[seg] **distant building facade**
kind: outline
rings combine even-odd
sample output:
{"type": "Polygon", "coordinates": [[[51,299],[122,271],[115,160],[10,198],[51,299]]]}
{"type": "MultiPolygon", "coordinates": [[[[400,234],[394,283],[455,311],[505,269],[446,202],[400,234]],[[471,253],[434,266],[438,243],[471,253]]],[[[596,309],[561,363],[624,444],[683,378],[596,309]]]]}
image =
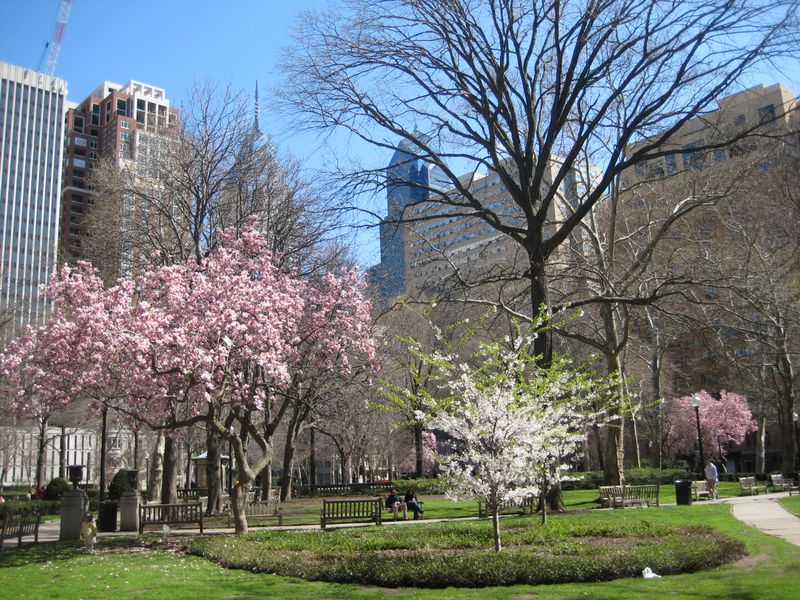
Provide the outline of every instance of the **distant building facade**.
{"type": "MultiPolygon", "coordinates": [[[[178,126],[178,110],[172,107],[164,89],[153,85],[132,80],[123,85],[105,81],[80,103],[72,105],[66,113],[66,126],[67,136],[62,203],[61,236],[61,248],[64,259],[71,262],[83,258],[81,243],[85,234],[84,219],[94,206],[94,192],[88,179],[99,159],[109,159],[135,177],[147,177],[149,163],[156,159],[165,139],[178,126]]],[[[135,199],[128,198],[125,213],[130,220],[135,213],[135,199]]],[[[122,257],[123,262],[129,262],[131,257],[122,257]]]]}
{"type": "Polygon", "coordinates": [[[67,82],[62,79],[0,61],[0,310],[7,314],[13,313],[14,317],[4,336],[17,335],[27,323],[40,323],[46,314],[47,303],[39,297],[39,286],[47,281],[56,268],[58,248],[62,162],[64,143],[64,113],[66,109],[67,82]]]}

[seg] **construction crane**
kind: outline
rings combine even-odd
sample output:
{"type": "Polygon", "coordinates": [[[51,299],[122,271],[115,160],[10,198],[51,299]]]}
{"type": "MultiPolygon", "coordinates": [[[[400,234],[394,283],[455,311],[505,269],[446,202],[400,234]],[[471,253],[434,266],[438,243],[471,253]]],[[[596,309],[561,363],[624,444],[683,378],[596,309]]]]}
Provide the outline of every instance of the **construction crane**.
{"type": "Polygon", "coordinates": [[[54,75],[56,64],[61,47],[68,20],[73,4],[73,0],[61,0],[59,7],[58,16],[50,39],[46,42],[44,50],[39,66],[38,71],[50,75],[54,75]]]}

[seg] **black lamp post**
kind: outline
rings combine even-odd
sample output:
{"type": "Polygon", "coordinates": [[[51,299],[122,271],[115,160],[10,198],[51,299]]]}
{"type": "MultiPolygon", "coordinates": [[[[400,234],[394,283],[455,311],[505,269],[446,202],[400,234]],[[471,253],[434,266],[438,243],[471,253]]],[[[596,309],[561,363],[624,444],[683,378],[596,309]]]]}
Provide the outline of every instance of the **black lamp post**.
{"type": "Polygon", "coordinates": [[[718,429],[716,431],[716,436],[718,444],[718,448],[719,456],[720,463],[724,471],[724,464],[721,443],[722,430],[718,429]]]}
{"type": "Polygon", "coordinates": [[[705,463],[700,422],[699,409],[701,402],[701,398],[700,394],[695,394],[692,396],[691,403],[695,410],[698,442],[700,463],[698,471],[702,476],[705,463]]]}
{"type": "Polygon", "coordinates": [[[793,419],[796,438],[797,455],[798,455],[797,461],[798,469],[800,469],[800,433],[798,430],[798,421],[800,420],[800,416],[797,412],[793,412],[793,419]]]}

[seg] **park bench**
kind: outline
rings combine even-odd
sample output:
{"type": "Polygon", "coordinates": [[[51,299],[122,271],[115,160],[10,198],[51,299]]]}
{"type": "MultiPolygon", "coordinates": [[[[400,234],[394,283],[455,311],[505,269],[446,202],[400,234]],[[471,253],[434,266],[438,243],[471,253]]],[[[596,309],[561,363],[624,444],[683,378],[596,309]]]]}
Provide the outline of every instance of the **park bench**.
{"type": "MultiPolygon", "coordinates": [[[[535,508],[533,494],[525,497],[501,502],[499,506],[499,513],[506,513],[533,514],[535,508]]],[[[492,512],[491,508],[485,499],[478,499],[478,514],[479,518],[484,518],[490,516],[492,512]]]]}
{"type": "Polygon", "coordinates": [[[707,488],[707,484],[705,480],[698,481],[692,481],[692,485],[691,488],[694,501],[698,501],[702,498],[708,499],[710,498],[710,494],[707,488]]]}
{"type": "Polygon", "coordinates": [[[646,484],[644,485],[638,485],[624,486],[624,491],[623,496],[622,507],[638,505],[645,505],[649,507],[654,504],[659,507],[659,485],[655,484],[646,484]]]}
{"type": "Polygon", "coordinates": [[[34,543],[38,543],[38,539],[39,527],[41,523],[41,512],[38,510],[21,510],[17,511],[7,510],[3,513],[0,541],[0,551],[2,551],[2,542],[6,539],[17,539],[20,547],[23,542],[23,537],[30,536],[34,536],[34,543]]]}
{"type": "Polygon", "coordinates": [[[770,474],[771,484],[774,489],[777,488],[783,491],[789,491],[791,496],[793,491],[799,491],[798,486],[794,481],[785,479],[782,474],[770,474]]]}
{"type": "Polygon", "coordinates": [[[618,485],[610,486],[599,486],[601,503],[602,507],[623,508],[626,506],[647,505],[648,507],[654,504],[659,506],[659,486],[656,484],[640,485],[622,486],[618,485]]]}
{"type": "MultiPolygon", "coordinates": [[[[278,526],[282,525],[282,509],[279,500],[270,499],[268,500],[253,500],[245,503],[245,517],[273,518],[277,518],[278,526]]],[[[228,527],[231,527],[233,516],[232,509],[227,513],[228,523],[228,527]]]]}
{"type": "Polygon", "coordinates": [[[203,509],[201,503],[197,502],[192,504],[188,503],[170,504],[149,504],[140,506],[139,511],[139,532],[143,533],[145,526],[150,525],[168,525],[192,523],[196,523],[199,525],[200,533],[203,533],[203,509]]]}
{"type": "Polygon", "coordinates": [[[321,528],[325,529],[328,523],[334,521],[346,521],[365,522],[372,521],[377,525],[381,525],[382,519],[382,512],[383,500],[376,498],[371,499],[349,500],[333,500],[323,499],[323,505],[321,511],[321,528]]]}
{"type": "Polygon", "coordinates": [[[739,481],[742,493],[747,492],[749,495],[758,494],[762,489],[765,494],[767,490],[766,485],[761,485],[757,484],[755,477],[751,476],[752,477],[743,477],[739,478],[739,481]]]}

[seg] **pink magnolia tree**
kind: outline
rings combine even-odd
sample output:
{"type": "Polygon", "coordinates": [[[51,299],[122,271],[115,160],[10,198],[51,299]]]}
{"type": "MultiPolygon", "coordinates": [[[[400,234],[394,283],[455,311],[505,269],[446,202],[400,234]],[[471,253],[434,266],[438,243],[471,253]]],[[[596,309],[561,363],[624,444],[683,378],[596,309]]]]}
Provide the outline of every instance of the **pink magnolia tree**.
{"type": "MultiPolygon", "coordinates": [[[[705,457],[723,461],[726,447],[741,444],[744,440],[746,434],[757,430],[757,422],[753,419],[745,396],[725,391],[720,391],[720,399],[716,399],[703,389],[699,394],[701,402],[699,407],[700,427],[705,457]]],[[[666,417],[667,429],[667,453],[674,457],[680,455],[684,456],[694,454],[697,444],[697,419],[691,395],[673,399],[668,409],[666,417]]]]}
{"type": "Polygon", "coordinates": [[[277,401],[292,387],[301,389],[306,374],[325,372],[348,378],[357,368],[372,372],[375,368],[375,348],[370,332],[370,304],[362,297],[363,281],[355,270],[310,281],[282,271],[262,235],[252,230],[241,233],[239,238],[224,237],[218,247],[204,259],[149,270],[134,281],[125,278],[106,290],[89,265],[63,269],[47,290],[55,309],[49,323],[18,340],[0,359],[0,376],[12,398],[11,408],[21,414],[35,415],[37,405],[63,406],[82,396],[102,397],[120,411],[157,429],[176,430],[201,423],[231,444],[238,474],[233,491],[233,512],[237,532],[247,531],[243,502],[256,476],[271,460],[271,438],[290,405],[277,401]],[[248,445],[260,451],[248,453],[248,445]]]}

